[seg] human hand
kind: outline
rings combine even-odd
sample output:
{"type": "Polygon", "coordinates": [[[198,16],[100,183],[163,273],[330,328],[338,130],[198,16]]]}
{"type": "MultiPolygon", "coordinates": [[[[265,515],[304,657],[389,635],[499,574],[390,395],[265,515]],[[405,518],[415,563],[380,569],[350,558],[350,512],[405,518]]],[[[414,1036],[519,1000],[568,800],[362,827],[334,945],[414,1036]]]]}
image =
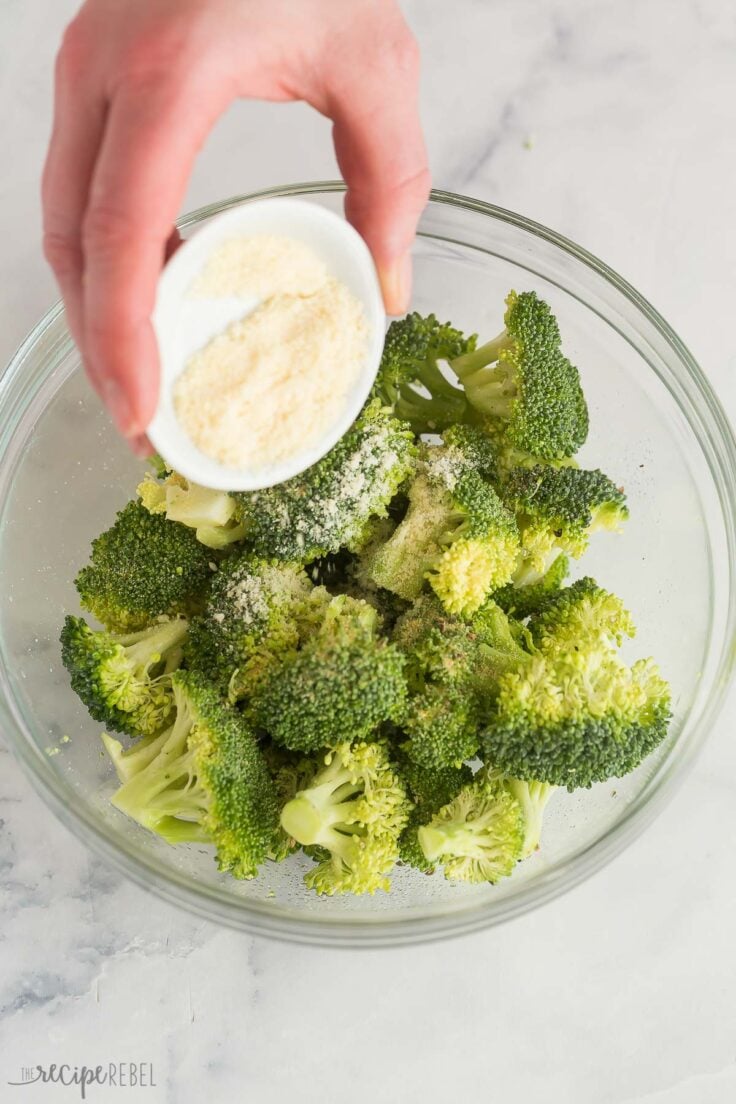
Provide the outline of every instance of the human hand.
{"type": "Polygon", "coordinates": [[[196,154],[219,116],[235,98],[245,97],[276,101],[304,100],[332,119],[336,156],[347,185],[346,214],[373,252],[389,314],[406,310],[410,292],[409,250],[430,183],[417,106],[418,56],[416,44],[394,0],[87,0],[65,35],[57,61],[54,125],[43,178],[44,251],[60,285],[70,326],[92,382],[111,411],[121,432],[133,441],[142,437],[156,407],[159,378],[157,347],[150,320],[158,279],[196,154]]]}

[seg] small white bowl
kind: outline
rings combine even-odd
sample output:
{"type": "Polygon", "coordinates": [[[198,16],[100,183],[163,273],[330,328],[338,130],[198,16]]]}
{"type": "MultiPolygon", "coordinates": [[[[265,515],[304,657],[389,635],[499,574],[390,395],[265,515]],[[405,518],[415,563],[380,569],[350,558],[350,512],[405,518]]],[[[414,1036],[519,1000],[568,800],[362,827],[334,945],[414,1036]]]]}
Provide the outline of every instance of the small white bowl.
{"type": "Polygon", "coordinates": [[[379,282],[371,255],[361,236],[340,216],[306,200],[276,198],[258,201],[223,212],[207,223],[180,247],[166,265],[159,280],[156,304],[152,319],[158,343],[161,371],[158,407],[146,433],[155,448],[174,469],[193,482],[220,490],[256,490],[283,482],[317,462],[346,432],[365,402],[376,375],[384,341],[386,321],[379,282]],[[256,298],[202,298],[189,295],[190,287],[215,249],[230,238],[260,234],[291,237],[307,245],[324,262],[329,274],[344,284],[363,304],[369,335],[363,368],[348,395],[343,413],[321,440],[275,464],[254,470],[228,468],[200,451],[178,421],[173,402],[174,383],[194,353],[234,321],[249,314],[261,301],[256,298]]]}

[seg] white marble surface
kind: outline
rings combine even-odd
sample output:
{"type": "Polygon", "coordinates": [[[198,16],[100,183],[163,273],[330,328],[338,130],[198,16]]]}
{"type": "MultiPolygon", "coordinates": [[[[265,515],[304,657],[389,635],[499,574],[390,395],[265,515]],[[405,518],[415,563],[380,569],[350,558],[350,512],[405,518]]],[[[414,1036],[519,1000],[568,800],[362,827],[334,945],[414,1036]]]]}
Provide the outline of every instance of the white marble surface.
{"type": "MultiPolygon", "coordinates": [[[[292,947],[248,938],[190,919],[120,879],[62,828],[32,791],[7,751],[0,755],[0,1101],[77,1100],[74,1089],[6,1087],[21,1065],[39,1062],[153,1061],[157,1086],[134,1097],[159,1102],[283,1101],[424,1104],[448,1099],[519,1100],[535,1104],[728,1104],[736,1099],[736,908],[734,800],[736,700],[733,695],[691,778],[645,836],[602,873],[561,900],[509,926],[454,943],[390,952],[350,953],[292,947]]],[[[734,418],[736,361],[733,326],[736,285],[736,10],[731,0],[414,0],[406,7],[423,46],[425,119],[436,184],[499,202],[555,227],[603,257],[650,297],[693,349],[734,418]]],[[[4,359],[55,295],[39,251],[38,179],[49,122],[50,71],[55,44],[75,0],[4,0],[0,7],[0,94],[2,113],[0,353],[4,359]]],[[[221,122],[198,161],[187,206],[270,183],[335,175],[327,122],[299,107],[241,104],[221,122]]],[[[126,1099],[125,1092],[90,1090],[90,1100],[126,1099]]]]}

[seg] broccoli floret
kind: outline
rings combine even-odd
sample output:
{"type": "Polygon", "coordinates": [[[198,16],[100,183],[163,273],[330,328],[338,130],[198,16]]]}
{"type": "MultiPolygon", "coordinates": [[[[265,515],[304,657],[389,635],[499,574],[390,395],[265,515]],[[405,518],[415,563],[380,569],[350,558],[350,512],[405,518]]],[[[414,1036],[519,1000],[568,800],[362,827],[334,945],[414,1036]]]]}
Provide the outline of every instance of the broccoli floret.
{"type": "Polygon", "coordinates": [[[419,766],[428,769],[441,769],[447,767],[458,767],[476,754],[480,745],[478,701],[475,696],[459,685],[428,684],[420,694],[413,695],[408,701],[401,726],[408,739],[402,746],[407,756],[419,766]]]}
{"type": "Polygon", "coordinates": [[[373,393],[399,417],[408,422],[417,434],[435,432],[464,419],[468,406],[465,394],[444,376],[438,364],[475,349],[475,336],[468,338],[449,324],[440,323],[433,314],[423,317],[414,311],[402,319],[393,321],[387,331],[382,358],[373,393]]]}
{"type": "Polygon", "coordinates": [[[499,476],[498,457],[496,446],[491,436],[482,429],[474,425],[454,424],[442,433],[443,443],[451,449],[457,449],[463,456],[470,466],[483,478],[492,482],[496,482],[499,476]]]}
{"type": "Polygon", "coordinates": [[[505,328],[500,336],[472,351],[455,358],[451,362],[472,407],[490,418],[503,444],[545,460],[555,460],[573,455],[586,440],[588,431],[588,413],[577,370],[561,352],[558,325],[548,305],[533,292],[516,293],[512,291],[506,299],[505,328]]]}
{"type": "Polygon", "coordinates": [[[544,603],[529,623],[529,629],[534,643],[547,653],[569,649],[620,645],[625,637],[634,638],[636,631],[632,617],[620,598],[603,589],[591,577],[585,577],[549,595],[544,603]]]}
{"type": "Polygon", "coordinates": [[[328,756],[309,784],[284,806],[281,815],[281,824],[285,833],[306,847],[318,847],[328,854],[305,877],[306,885],[320,894],[350,893],[361,894],[389,888],[387,875],[399,856],[399,838],[406,824],[411,807],[402,782],[391,762],[386,746],[381,742],[362,743],[340,743],[328,756]]]}
{"type": "Polygon", "coordinates": [[[187,655],[188,665],[201,671],[234,699],[251,691],[264,667],[298,646],[301,635],[320,620],[329,598],[325,590],[313,588],[301,565],[266,561],[248,552],[227,559],[213,577],[206,607],[202,615],[192,620],[187,655]]]}
{"type": "Polygon", "coordinates": [[[518,556],[519,544],[515,520],[492,489],[455,449],[433,448],[426,451],[424,460],[409,490],[409,510],[393,535],[375,554],[369,569],[373,582],[410,601],[418,596],[427,579],[450,613],[468,614],[478,608],[489,593],[510,580],[518,556]]]}
{"type": "Polygon", "coordinates": [[[666,737],[670,715],[670,690],[651,659],[642,659],[627,667],[614,648],[623,636],[633,633],[632,621],[619,600],[596,587],[592,580],[584,579],[549,600],[549,607],[530,623],[530,630],[538,648],[525,665],[500,677],[492,717],[483,738],[486,756],[500,769],[515,778],[545,782],[573,789],[629,773],[666,737]]]}
{"type": "Polygon", "coordinates": [[[91,716],[115,731],[136,735],[147,735],[159,732],[169,719],[173,709],[173,698],[169,676],[180,664],[187,632],[187,622],[183,619],[162,622],[136,633],[118,636],[105,630],[95,631],[81,617],[67,616],[60,636],[62,661],[70,675],[72,688],[86,706],[91,716]]]}
{"type": "Polygon", "coordinates": [[[427,824],[437,812],[457,795],[461,789],[472,781],[473,775],[471,768],[466,765],[433,769],[418,766],[409,758],[402,756],[398,762],[400,773],[413,806],[407,825],[400,838],[400,854],[401,860],[425,873],[432,873],[436,865],[429,862],[419,844],[418,831],[421,826],[427,824]]]}
{"type": "Polygon", "coordinates": [[[521,808],[524,827],[524,837],[520,859],[527,858],[540,848],[543,818],[546,807],[557,787],[546,782],[526,781],[505,777],[504,783],[521,808]]]}
{"type": "Polygon", "coordinates": [[[529,616],[540,611],[549,597],[559,590],[569,574],[569,558],[564,554],[559,554],[538,581],[518,586],[512,583],[494,592],[493,597],[494,602],[509,615],[519,620],[523,620],[529,616]]]}
{"type": "Polygon", "coordinates": [[[168,472],[161,482],[149,474],[137,488],[141,503],[153,514],[163,514],[167,519],[194,529],[197,539],[206,546],[215,549],[225,548],[235,542],[243,540],[247,532],[247,524],[235,519],[237,505],[235,499],[228,493],[201,486],[174,472],[168,472]]]}
{"type": "Polygon", "coordinates": [[[198,674],[180,671],[171,676],[177,713],[174,725],[144,747],[137,766],[113,797],[112,804],[142,825],[172,843],[198,841],[215,843],[219,868],[239,878],[252,878],[265,858],[279,846],[278,804],[275,789],[253,734],[241,715],[222,701],[217,694],[198,674]]]}
{"type": "Polygon", "coordinates": [[[526,657],[515,640],[508,621],[499,609],[493,616],[489,605],[475,621],[467,622],[448,614],[434,596],[422,595],[396,625],[392,639],[406,654],[409,697],[399,725],[406,738],[401,747],[407,758],[425,769],[435,771],[458,765],[477,754],[480,742],[479,728],[493,698],[499,674],[518,665],[526,657]]]}
{"type": "Polygon", "coordinates": [[[365,408],[353,426],[325,457],[301,474],[281,484],[264,490],[236,495],[241,519],[248,525],[248,534],[258,555],[294,562],[307,563],[343,547],[354,551],[360,548],[370,534],[369,523],[374,516],[385,516],[389,503],[412,470],[416,450],[411,430],[374,401],[365,408]]]}
{"type": "Polygon", "coordinates": [[[202,597],[212,573],[210,552],[198,541],[193,531],[160,515],[151,514],[139,501],[131,501],[118,515],[113,526],[93,541],[90,562],[79,573],[75,581],[82,605],[109,629],[121,633],[130,633],[147,627],[159,616],[191,615],[202,603],[202,597]]]}
{"type": "Polygon", "coordinates": [[[524,826],[521,807],[509,790],[494,774],[482,770],[451,802],[439,810],[428,823],[418,829],[418,842],[428,863],[442,863],[446,878],[474,883],[495,882],[511,873],[523,854],[524,826]]]}
{"type": "Polygon", "coordinates": [[[618,531],[628,515],[624,493],[600,470],[586,470],[569,467],[536,466],[531,468],[517,468],[510,472],[504,482],[501,494],[505,503],[515,513],[521,534],[521,559],[516,581],[524,582],[527,576],[537,577],[545,571],[551,558],[562,551],[578,559],[588,547],[590,533],[600,529],[618,531]]]}
{"type": "Polygon", "coordinates": [[[366,602],[339,595],[330,602],[322,624],[303,646],[269,669],[255,693],[250,706],[255,723],[266,730],[276,742],[292,749],[307,752],[366,737],[382,722],[396,719],[403,712],[406,695],[406,681],[403,671],[404,659],[400,651],[378,635],[377,612],[366,602]]]}

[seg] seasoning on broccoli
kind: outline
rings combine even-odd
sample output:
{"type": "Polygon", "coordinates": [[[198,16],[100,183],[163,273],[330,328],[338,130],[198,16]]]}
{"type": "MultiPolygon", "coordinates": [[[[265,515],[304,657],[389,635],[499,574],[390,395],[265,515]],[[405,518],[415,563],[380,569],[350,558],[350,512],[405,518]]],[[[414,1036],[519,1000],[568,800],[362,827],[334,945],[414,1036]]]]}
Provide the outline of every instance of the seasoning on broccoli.
{"type": "Polygon", "coordinates": [[[370,533],[369,523],[373,517],[385,516],[389,504],[412,470],[416,447],[409,427],[392,416],[374,400],[365,409],[345,436],[313,467],[285,482],[264,490],[237,495],[240,518],[248,526],[248,536],[258,554],[264,557],[306,563],[344,547],[353,550],[359,549],[370,533]]]}
{"type": "Polygon", "coordinates": [[[373,556],[370,573],[374,583],[410,600],[418,596],[427,580],[450,612],[468,614],[479,607],[492,590],[510,581],[519,554],[519,540],[516,522],[491,486],[486,483],[457,448],[427,448],[417,475],[409,487],[409,511],[392,536],[373,556]]]}

